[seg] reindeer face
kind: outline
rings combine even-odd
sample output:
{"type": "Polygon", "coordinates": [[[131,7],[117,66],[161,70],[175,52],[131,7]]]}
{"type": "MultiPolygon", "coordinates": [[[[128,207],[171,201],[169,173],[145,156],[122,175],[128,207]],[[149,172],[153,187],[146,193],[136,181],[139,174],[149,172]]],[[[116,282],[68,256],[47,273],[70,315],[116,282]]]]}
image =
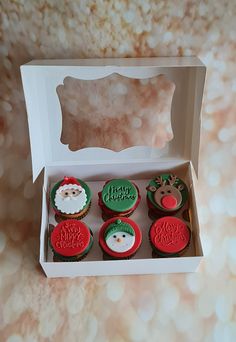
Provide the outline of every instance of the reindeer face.
{"type": "Polygon", "coordinates": [[[157,204],[162,208],[166,210],[173,210],[177,209],[180,205],[182,201],[182,197],[181,193],[176,187],[169,185],[164,185],[157,189],[154,194],[154,199],[157,204]]]}
{"type": "Polygon", "coordinates": [[[164,210],[173,211],[178,209],[182,202],[182,196],[181,192],[184,188],[185,187],[181,184],[177,185],[174,184],[176,180],[175,176],[171,175],[169,179],[168,180],[168,185],[166,180],[162,180],[162,178],[161,177],[157,177],[155,181],[156,181],[157,185],[161,185],[159,187],[153,186],[149,186],[146,190],[153,192],[153,197],[156,204],[164,210]]]}

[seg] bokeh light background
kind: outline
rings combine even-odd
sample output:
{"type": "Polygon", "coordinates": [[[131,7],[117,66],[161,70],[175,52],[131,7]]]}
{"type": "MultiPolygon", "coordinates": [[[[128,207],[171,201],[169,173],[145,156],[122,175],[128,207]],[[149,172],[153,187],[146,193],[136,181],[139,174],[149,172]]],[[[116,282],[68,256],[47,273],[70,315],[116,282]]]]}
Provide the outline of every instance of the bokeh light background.
{"type": "Polygon", "coordinates": [[[13,342],[58,341],[112,341],[116,342],[137,341],[236,341],[236,181],[235,176],[236,154],[236,121],[235,117],[236,99],[235,61],[236,49],[236,5],[235,1],[125,1],[28,1],[2,1],[0,3],[0,73],[1,77],[0,92],[0,185],[1,189],[0,204],[0,319],[1,341],[13,342]],[[198,55],[208,67],[203,106],[200,168],[197,192],[202,239],[205,257],[198,274],[86,278],[50,280],[44,277],[38,264],[40,209],[40,178],[34,186],[32,180],[27,120],[19,70],[20,65],[34,58],[132,57],[149,56],[184,56],[198,55]]]}

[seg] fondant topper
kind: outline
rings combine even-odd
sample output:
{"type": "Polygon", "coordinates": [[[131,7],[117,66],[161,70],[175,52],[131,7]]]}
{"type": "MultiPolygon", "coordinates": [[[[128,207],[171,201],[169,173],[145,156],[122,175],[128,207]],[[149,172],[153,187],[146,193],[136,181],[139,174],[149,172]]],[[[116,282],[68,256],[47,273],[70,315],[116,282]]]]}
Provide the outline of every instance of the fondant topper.
{"type": "Polygon", "coordinates": [[[184,201],[183,201],[187,196],[187,188],[183,182],[173,174],[163,175],[158,176],[153,180],[150,183],[146,188],[148,192],[152,193],[151,197],[149,193],[149,196],[153,204],[166,211],[175,211],[180,208],[184,201]],[[184,191],[184,196],[182,195],[184,191]]]}

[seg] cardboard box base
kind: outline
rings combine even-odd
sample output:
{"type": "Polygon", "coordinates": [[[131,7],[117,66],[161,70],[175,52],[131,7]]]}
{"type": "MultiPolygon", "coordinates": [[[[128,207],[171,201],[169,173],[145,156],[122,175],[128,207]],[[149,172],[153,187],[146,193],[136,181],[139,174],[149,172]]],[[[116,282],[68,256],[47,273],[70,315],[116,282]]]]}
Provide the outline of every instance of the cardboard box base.
{"type": "Polygon", "coordinates": [[[104,164],[96,165],[50,166],[45,169],[45,178],[43,192],[43,199],[40,256],[40,262],[45,272],[48,277],[65,277],[88,276],[111,275],[146,274],[195,272],[203,256],[201,244],[199,236],[199,230],[194,192],[193,188],[192,167],[191,162],[175,161],[161,162],[159,163],[155,161],[146,163],[104,164]],[[190,245],[184,256],[176,258],[152,258],[152,250],[149,242],[148,235],[149,228],[152,222],[148,216],[148,208],[146,202],[146,187],[151,178],[154,178],[157,174],[167,172],[172,172],[176,174],[185,181],[190,191],[190,210],[192,237],[190,245]],[[54,213],[49,204],[49,194],[51,185],[66,175],[78,177],[86,181],[93,192],[92,205],[88,215],[83,220],[92,230],[94,234],[94,244],[90,252],[86,258],[79,262],[53,262],[52,257],[52,252],[48,243],[48,224],[56,225],[54,213]],[[102,252],[98,244],[98,232],[103,222],[100,209],[98,205],[98,192],[102,189],[105,180],[116,177],[124,177],[134,181],[140,189],[141,196],[141,200],[140,204],[135,212],[130,218],[139,224],[143,235],[143,241],[141,246],[135,257],[129,260],[103,260],[102,252]]]}

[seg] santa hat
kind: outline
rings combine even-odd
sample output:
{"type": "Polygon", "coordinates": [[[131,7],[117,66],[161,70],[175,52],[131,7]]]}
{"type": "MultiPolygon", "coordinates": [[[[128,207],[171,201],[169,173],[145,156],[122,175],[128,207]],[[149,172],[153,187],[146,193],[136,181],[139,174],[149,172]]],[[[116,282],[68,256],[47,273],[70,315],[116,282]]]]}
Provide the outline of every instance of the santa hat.
{"type": "Polygon", "coordinates": [[[76,178],[72,177],[64,177],[63,181],[61,182],[57,191],[60,192],[64,190],[65,190],[73,188],[74,189],[78,189],[82,190],[82,188],[80,184],[76,178]]]}
{"type": "Polygon", "coordinates": [[[133,236],[134,236],[135,233],[134,230],[131,225],[119,219],[109,225],[105,232],[104,237],[106,241],[111,235],[112,235],[118,232],[124,232],[129,234],[133,236]]]}

